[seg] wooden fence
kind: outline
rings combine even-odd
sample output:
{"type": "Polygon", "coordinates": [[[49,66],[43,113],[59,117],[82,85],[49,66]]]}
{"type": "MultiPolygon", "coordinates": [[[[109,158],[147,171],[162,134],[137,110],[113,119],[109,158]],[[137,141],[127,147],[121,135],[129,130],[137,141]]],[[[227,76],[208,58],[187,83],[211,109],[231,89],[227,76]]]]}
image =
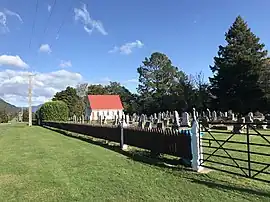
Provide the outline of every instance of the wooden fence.
{"type": "MultiPolygon", "coordinates": [[[[124,144],[141,148],[151,151],[155,153],[167,154],[189,160],[193,159],[192,158],[191,145],[191,136],[185,133],[186,131],[181,132],[176,130],[146,129],[122,128],[123,134],[124,144]]],[[[59,122],[42,122],[42,125],[81,134],[110,141],[116,142],[120,143],[121,139],[121,127],[96,126],[85,124],[79,124],[59,122]]]]}

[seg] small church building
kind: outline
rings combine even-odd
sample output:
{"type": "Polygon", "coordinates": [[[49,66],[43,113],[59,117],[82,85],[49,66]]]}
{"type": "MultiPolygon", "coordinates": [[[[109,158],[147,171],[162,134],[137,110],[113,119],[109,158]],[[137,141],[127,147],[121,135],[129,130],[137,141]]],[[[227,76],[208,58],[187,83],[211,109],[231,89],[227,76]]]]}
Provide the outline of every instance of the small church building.
{"type": "Polygon", "coordinates": [[[114,119],[115,115],[117,115],[121,117],[123,113],[123,109],[124,109],[119,95],[88,95],[88,102],[87,104],[85,116],[90,118],[90,120],[98,120],[99,116],[106,116],[107,119],[114,119]]]}

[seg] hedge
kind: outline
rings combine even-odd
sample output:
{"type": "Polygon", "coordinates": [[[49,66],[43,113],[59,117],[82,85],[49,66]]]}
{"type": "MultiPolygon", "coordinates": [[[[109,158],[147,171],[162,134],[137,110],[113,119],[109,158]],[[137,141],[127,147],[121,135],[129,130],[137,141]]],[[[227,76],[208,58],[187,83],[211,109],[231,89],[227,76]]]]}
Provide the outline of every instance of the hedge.
{"type": "Polygon", "coordinates": [[[36,115],[38,119],[46,121],[67,121],[68,119],[69,110],[66,104],[62,101],[49,101],[51,102],[47,102],[44,104],[42,106],[37,112],[37,115],[36,115]]]}

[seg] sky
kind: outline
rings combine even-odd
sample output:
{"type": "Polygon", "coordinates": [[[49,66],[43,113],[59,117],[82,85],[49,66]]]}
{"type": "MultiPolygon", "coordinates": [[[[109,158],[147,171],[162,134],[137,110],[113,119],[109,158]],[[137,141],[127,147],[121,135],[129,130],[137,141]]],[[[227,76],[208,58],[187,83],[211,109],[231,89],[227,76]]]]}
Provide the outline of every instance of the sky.
{"type": "Polygon", "coordinates": [[[108,1],[100,0],[0,0],[0,98],[12,104],[19,106],[27,106],[28,98],[28,74],[33,72],[33,104],[35,105],[43,103],[51,98],[56,92],[77,84],[87,82],[91,84],[107,84],[110,80],[119,82],[132,91],[136,91],[138,79],[137,69],[142,63],[145,57],[150,57],[152,53],[158,51],[166,54],[171,60],[173,64],[186,73],[194,75],[202,70],[206,80],[211,74],[209,65],[213,64],[213,57],[217,55],[218,46],[225,44],[224,35],[238,15],[242,16],[252,30],[268,48],[270,44],[270,0],[255,1],[251,0],[173,0],[169,1],[153,0],[138,0],[134,1],[120,0],[108,1]]]}

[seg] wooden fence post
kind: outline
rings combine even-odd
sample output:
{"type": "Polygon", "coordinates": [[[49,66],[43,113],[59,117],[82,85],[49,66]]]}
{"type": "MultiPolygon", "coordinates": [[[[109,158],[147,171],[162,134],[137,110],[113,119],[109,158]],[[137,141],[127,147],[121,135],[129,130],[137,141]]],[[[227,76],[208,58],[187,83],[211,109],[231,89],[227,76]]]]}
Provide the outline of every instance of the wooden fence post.
{"type": "MultiPolygon", "coordinates": [[[[192,157],[192,161],[191,166],[192,164],[192,169],[198,172],[199,172],[204,168],[201,166],[201,162],[203,158],[202,151],[202,146],[200,141],[199,126],[198,121],[197,123],[196,115],[194,114],[194,119],[193,122],[191,130],[192,135],[191,136],[191,143],[192,157]]],[[[193,113],[194,113],[195,113],[195,110],[194,108],[193,113]]]]}

